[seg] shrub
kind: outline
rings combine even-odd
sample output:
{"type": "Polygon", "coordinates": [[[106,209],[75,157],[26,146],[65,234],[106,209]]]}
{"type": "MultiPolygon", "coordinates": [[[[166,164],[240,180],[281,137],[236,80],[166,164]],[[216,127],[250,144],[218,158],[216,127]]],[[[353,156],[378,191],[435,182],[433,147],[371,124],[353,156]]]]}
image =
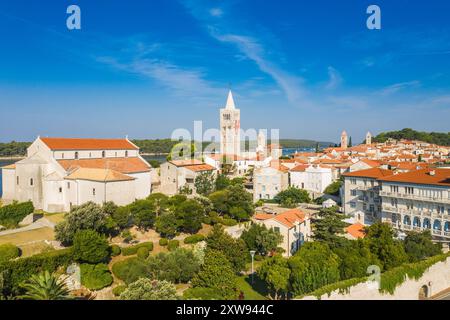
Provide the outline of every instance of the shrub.
{"type": "Polygon", "coordinates": [[[159,241],[159,245],[162,246],[167,246],[168,244],[168,239],[165,238],[161,238],[159,241]]]}
{"type": "Polygon", "coordinates": [[[152,280],[143,278],[136,281],[128,286],[126,290],[120,295],[120,300],[177,300],[176,287],[172,283],[165,281],[152,280]]]}
{"type": "Polygon", "coordinates": [[[123,248],[122,249],[122,253],[124,256],[128,256],[137,254],[138,249],[143,247],[148,249],[148,251],[152,251],[153,249],[153,242],[144,242],[135,245],[123,248]]]}
{"type": "Polygon", "coordinates": [[[125,260],[117,262],[118,263],[113,264],[112,269],[113,274],[119,279],[123,281],[127,284],[133,283],[134,282],[141,278],[145,278],[149,277],[150,273],[149,272],[148,267],[145,261],[138,258],[130,258],[125,260]]]}
{"type": "Polygon", "coordinates": [[[89,264],[80,264],[81,277],[81,281],[82,285],[91,290],[98,290],[102,289],[111,285],[113,281],[113,279],[106,264],[99,264],[95,265],[89,264]]]}
{"type": "Polygon", "coordinates": [[[197,288],[190,288],[184,291],[183,294],[183,298],[187,300],[221,300],[222,296],[218,290],[213,288],[195,287],[197,288]]]}
{"type": "Polygon", "coordinates": [[[0,207],[0,224],[8,228],[13,228],[17,227],[20,222],[28,215],[34,212],[34,207],[31,201],[27,201],[29,202],[25,202],[19,203],[15,202],[9,205],[4,206],[0,207]]]}
{"type": "Polygon", "coordinates": [[[112,289],[112,293],[117,297],[121,295],[127,288],[128,287],[124,285],[120,285],[118,286],[117,286],[112,289]]]}
{"type": "Polygon", "coordinates": [[[194,244],[205,240],[205,236],[200,234],[194,234],[196,235],[189,236],[184,239],[184,243],[187,244],[194,244]]]}
{"type": "Polygon", "coordinates": [[[74,255],[75,259],[81,262],[91,263],[94,264],[106,261],[110,254],[110,248],[108,242],[105,237],[101,235],[95,231],[91,230],[83,230],[77,232],[74,237],[73,244],[74,255]]]}
{"type": "Polygon", "coordinates": [[[145,260],[149,256],[149,252],[148,248],[144,247],[140,247],[137,251],[137,256],[140,260],[141,259],[145,260]]]}
{"type": "Polygon", "coordinates": [[[168,250],[171,251],[172,251],[178,248],[179,246],[179,241],[177,240],[170,240],[168,243],[168,250]]]}
{"type": "Polygon", "coordinates": [[[3,262],[0,262],[0,274],[2,278],[2,286],[0,292],[0,299],[3,293],[4,296],[17,295],[23,293],[23,289],[19,285],[29,279],[32,275],[41,273],[43,271],[55,272],[59,267],[66,267],[74,261],[72,248],[52,251],[25,258],[3,262]]]}
{"type": "Polygon", "coordinates": [[[20,251],[18,247],[12,244],[2,244],[4,245],[0,245],[0,262],[2,262],[14,259],[20,256],[20,251]]]}
{"type": "Polygon", "coordinates": [[[238,222],[234,219],[222,219],[221,218],[220,223],[226,226],[233,226],[237,225],[238,222]]]}
{"type": "Polygon", "coordinates": [[[110,250],[111,252],[111,256],[116,257],[114,256],[118,256],[120,255],[122,250],[121,249],[118,245],[112,245],[110,250]]]}

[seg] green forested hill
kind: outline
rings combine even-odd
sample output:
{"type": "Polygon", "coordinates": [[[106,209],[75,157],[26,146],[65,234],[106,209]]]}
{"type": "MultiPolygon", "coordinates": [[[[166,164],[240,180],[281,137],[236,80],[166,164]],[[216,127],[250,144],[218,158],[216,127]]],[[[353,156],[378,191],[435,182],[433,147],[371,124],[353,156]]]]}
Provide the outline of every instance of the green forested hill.
{"type": "MultiPolygon", "coordinates": [[[[132,140],[132,142],[138,146],[142,153],[163,154],[168,154],[173,147],[179,141],[173,141],[170,139],[146,139],[144,140],[132,140]]],[[[29,142],[16,142],[15,141],[8,143],[0,143],[0,157],[18,156],[22,156],[26,154],[26,150],[31,143],[29,142]]],[[[279,144],[285,148],[313,148],[319,143],[320,147],[327,147],[333,143],[328,142],[317,142],[312,140],[292,139],[280,139],[279,144]]],[[[208,142],[203,142],[204,147],[210,143],[208,142]]],[[[246,144],[248,148],[248,140],[246,144]]],[[[215,147],[219,148],[219,144],[215,147]]]]}
{"type": "Polygon", "coordinates": [[[397,139],[417,140],[435,144],[446,146],[450,146],[450,132],[446,133],[434,132],[420,132],[409,128],[406,128],[399,131],[395,131],[385,132],[381,133],[374,138],[374,142],[384,142],[390,138],[397,139]]]}

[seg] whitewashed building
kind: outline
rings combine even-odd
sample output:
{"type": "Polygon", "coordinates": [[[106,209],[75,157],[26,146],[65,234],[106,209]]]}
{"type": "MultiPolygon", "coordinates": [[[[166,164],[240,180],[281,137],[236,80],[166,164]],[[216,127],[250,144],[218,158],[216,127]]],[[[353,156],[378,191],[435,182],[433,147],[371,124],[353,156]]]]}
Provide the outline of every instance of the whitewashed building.
{"type": "Polygon", "coordinates": [[[139,148],[127,139],[80,139],[58,138],[42,138],[38,137],[28,149],[26,158],[2,169],[3,196],[2,200],[6,203],[16,200],[20,202],[31,200],[36,208],[49,212],[68,212],[72,206],[81,204],[90,201],[100,204],[111,201],[119,205],[125,205],[139,199],[147,197],[151,192],[151,167],[139,154],[139,148]]]}

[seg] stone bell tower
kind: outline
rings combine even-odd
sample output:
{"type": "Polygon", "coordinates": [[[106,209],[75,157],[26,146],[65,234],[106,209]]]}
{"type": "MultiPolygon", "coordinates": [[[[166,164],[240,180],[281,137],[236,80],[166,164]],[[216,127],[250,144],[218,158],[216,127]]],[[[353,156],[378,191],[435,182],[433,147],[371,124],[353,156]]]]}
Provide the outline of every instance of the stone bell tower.
{"type": "Polygon", "coordinates": [[[240,155],[240,110],[236,108],[231,90],[230,89],[228,96],[225,108],[220,109],[220,136],[221,134],[220,150],[221,154],[234,155],[240,155]]]}

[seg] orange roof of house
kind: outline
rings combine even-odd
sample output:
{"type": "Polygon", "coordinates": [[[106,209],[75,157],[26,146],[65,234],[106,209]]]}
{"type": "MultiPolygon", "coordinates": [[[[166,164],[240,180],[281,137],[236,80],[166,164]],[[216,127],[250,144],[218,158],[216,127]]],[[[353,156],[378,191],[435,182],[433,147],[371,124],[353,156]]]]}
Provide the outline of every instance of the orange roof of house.
{"type": "Polygon", "coordinates": [[[393,173],[391,170],[387,170],[378,168],[370,168],[372,169],[361,170],[342,174],[343,176],[348,177],[361,177],[377,179],[383,177],[393,175],[393,173]]]}
{"type": "Polygon", "coordinates": [[[77,169],[64,179],[71,180],[86,180],[100,182],[106,182],[125,181],[134,180],[135,178],[129,176],[113,170],[109,169],[85,168],[77,169]]]}
{"type": "Polygon", "coordinates": [[[284,172],[288,172],[289,170],[289,168],[285,166],[278,161],[274,160],[276,161],[271,161],[270,166],[271,168],[284,172]]]}
{"type": "Polygon", "coordinates": [[[352,225],[351,225],[345,229],[348,234],[357,239],[360,239],[365,237],[366,236],[365,227],[360,223],[356,223],[352,225]]]}
{"type": "Polygon", "coordinates": [[[199,165],[203,164],[203,162],[197,159],[187,159],[185,160],[174,160],[168,161],[172,164],[178,167],[182,167],[195,165],[199,165]]]}
{"type": "Polygon", "coordinates": [[[230,159],[234,161],[243,161],[247,159],[238,155],[232,154],[211,154],[207,156],[217,161],[222,161],[224,157],[225,158],[228,160],[230,159]]]}
{"type": "Polygon", "coordinates": [[[398,182],[418,184],[434,185],[445,186],[450,187],[450,169],[434,169],[426,168],[428,169],[423,169],[411,171],[405,173],[401,173],[387,177],[381,178],[378,180],[389,182],[398,182]],[[434,171],[434,175],[432,174],[434,171]]]}
{"type": "Polygon", "coordinates": [[[1,167],[1,169],[11,169],[11,170],[16,168],[16,165],[15,164],[11,164],[6,166],[1,167]]]}
{"type": "Polygon", "coordinates": [[[215,170],[215,167],[212,166],[207,164],[201,163],[203,164],[191,165],[185,166],[186,169],[196,172],[209,171],[215,170]]]}
{"type": "Polygon", "coordinates": [[[69,138],[42,138],[41,136],[40,140],[44,142],[51,150],[124,150],[138,150],[138,148],[126,139],[91,139],[69,138]]]}
{"type": "Polygon", "coordinates": [[[378,161],[367,159],[362,159],[359,161],[361,161],[372,167],[378,167],[382,164],[378,161]]]}
{"type": "Polygon", "coordinates": [[[90,159],[68,160],[58,160],[58,162],[66,171],[70,171],[79,168],[86,168],[109,169],[114,170],[123,173],[129,173],[148,172],[151,168],[143,161],[137,157],[130,158],[112,158],[90,159]]]}
{"type": "Polygon", "coordinates": [[[310,165],[301,164],[299,165],[298,165],[290,170],[292,172],[304,172],[309,166],[310,165]]]}
{"type": "Polygon", "coordinates": [[[265,221],[263,220],[273,219],[277,221],[285,226],[289,228],[292,228],[295,224],[295,222],[301,223],[305,221],[306,217],[306,214],[299,209],[295,208],[276,215],[274,215],[262,213],[255,214],[254,217],[255,219],[265,221]]]}

